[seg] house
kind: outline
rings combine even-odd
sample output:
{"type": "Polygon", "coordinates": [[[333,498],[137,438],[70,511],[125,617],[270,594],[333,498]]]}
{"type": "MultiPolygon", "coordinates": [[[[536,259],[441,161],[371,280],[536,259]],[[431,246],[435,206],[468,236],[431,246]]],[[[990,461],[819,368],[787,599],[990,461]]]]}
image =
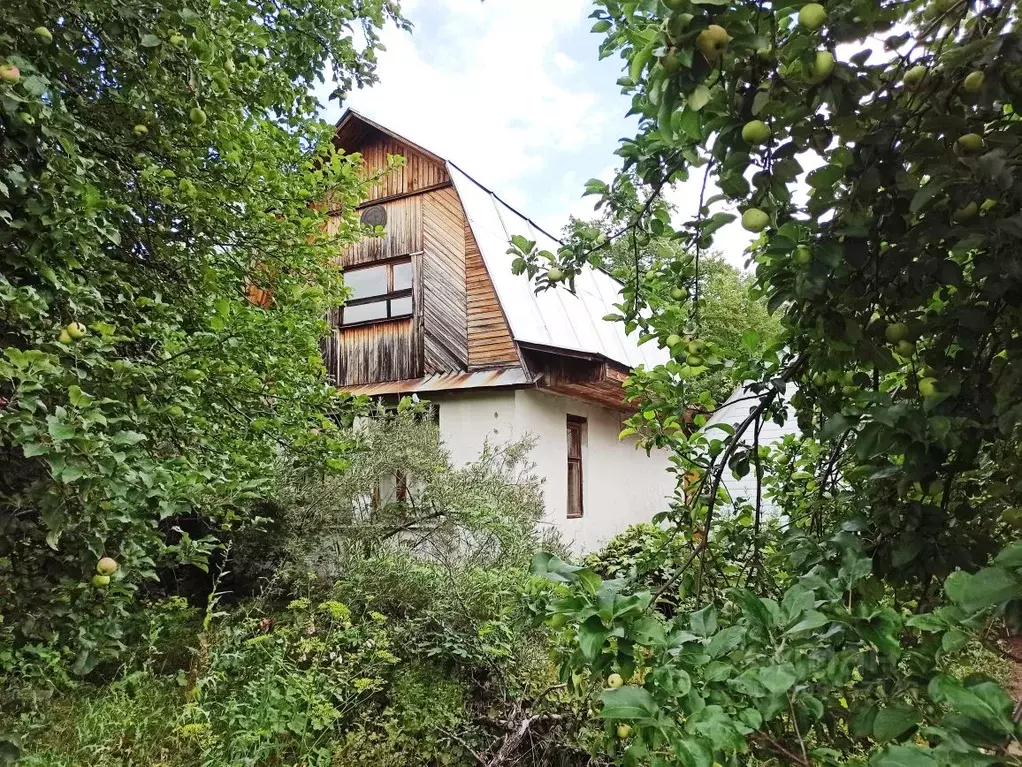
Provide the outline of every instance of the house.
{"type": "Polygon", "coordinates": [[[354,394],[377,396],[416,394],[437,404],[441,434],[456,464],[475,460],[488,440],[492,445],[530,435],[537,441],[531,458],[544,478],[546,519],[576,551],[592,550],[634,522],[645,521],[664,508],[675,487],[666,452],[646,453],[618,436],[631,410],[621,385],[633,367],[663,362],[666,354],[654,344],[641,345],[618,324],[602,320],[618,299],[620,284],[604,272],[588,268],[576,279],[576,294],[562,289],[536,294],[526,277],[512,275],[508,240],[515,233],[555,251],[557,240],[449,161],[349,109],[338,123],[334,142],[347,153],[361,153],[369,177],[379,176],[361,210],[361,221],[386,228],[383,238],[366,238],[343,253],[339,261],[352,296],[331,318],[332,333],[323,344],[328,373],[337,386],[354,394]],[[403,156],[404,164],[388,174],[380,175],[393,155],[403,156]]]}

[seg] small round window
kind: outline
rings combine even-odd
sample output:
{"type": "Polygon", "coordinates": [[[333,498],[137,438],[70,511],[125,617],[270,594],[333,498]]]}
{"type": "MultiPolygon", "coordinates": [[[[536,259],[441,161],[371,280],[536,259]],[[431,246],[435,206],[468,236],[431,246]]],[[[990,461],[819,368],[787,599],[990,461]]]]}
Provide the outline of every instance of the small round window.
{"type": "Polygon", "coordinates": [[[361,223],[368,226],[374,227],[386,225],[387,217],[386,209],[380,205],[375,205],[364,209],[361,215],[361,223]]]}

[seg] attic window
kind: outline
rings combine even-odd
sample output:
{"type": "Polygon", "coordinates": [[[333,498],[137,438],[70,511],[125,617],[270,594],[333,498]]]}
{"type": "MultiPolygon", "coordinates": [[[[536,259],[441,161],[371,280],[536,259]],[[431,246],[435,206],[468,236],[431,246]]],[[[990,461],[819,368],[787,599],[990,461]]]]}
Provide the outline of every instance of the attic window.
{"type": "Polygon", "coordinates": [[[341,312],[341,326],[348,326],[372,323],[411,316],[413,312],[412,283],[412,269],[410,257],[384,263],[349,269],[344,272],[344,283],[351,291],[351,295],[341,312]]]}

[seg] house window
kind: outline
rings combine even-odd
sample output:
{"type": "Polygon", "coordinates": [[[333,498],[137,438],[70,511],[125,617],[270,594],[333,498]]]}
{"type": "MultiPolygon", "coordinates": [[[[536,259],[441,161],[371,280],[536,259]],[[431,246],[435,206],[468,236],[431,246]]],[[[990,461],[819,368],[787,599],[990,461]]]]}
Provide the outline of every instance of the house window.
{"type": "Polygon", "coordinates": [[[582,449],[586,419],[568,414],[567,419],[567,518],[581,518],[583,514],[583,468],[582,449]]]}
{"type": "Polygon", "coordinates": [[[412,287],[412,267],[410,257],[386,263],[350,269],[344,272],[345,285],[351,290],[351,296],[341,311],[341,325],[346,326],[377,322],[395,318],[412,316],[413,310],[412,287]]]}

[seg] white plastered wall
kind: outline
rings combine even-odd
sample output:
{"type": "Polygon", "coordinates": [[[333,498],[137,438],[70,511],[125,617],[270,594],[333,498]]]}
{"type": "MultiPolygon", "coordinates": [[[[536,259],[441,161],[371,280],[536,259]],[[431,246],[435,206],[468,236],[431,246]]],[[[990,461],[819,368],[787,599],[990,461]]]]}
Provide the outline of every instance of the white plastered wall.
{"type": "Polygon", "coordinates": [[[432,398],[440,407],[440,432],[457,466],[477,459],[487,438],[494,446],[530,435],[537,441],[531,455],[538,474],[544,477],[545,523],[557,528],[563,540],[577,553],[594,550],[635,522],[648,521],[656,513],[666,508],[676,482],[665,451],[654,451],[650,456],[635,447],[633,439],[618,440],[623,416],[620,412],[571,398],[530,389],[446,393],[432,398]],[[567,519],[567,449],[566,422],[568,414],[586,418],[583,452],[583,517],[567,519]]]}

